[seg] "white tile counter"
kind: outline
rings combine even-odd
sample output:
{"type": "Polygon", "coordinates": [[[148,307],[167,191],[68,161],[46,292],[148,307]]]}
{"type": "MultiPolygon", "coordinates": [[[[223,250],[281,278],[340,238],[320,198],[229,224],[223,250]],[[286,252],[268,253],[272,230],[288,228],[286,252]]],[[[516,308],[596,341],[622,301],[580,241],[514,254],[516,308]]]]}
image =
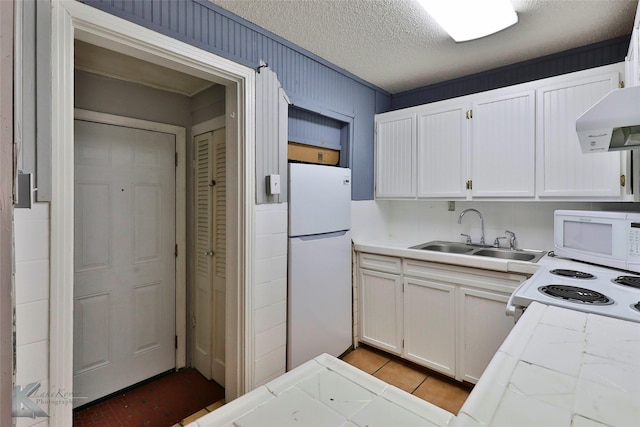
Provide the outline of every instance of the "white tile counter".
{"type": "Polygon", "coordinates": [[[623,427],[640,425],[640,323],[629,322],[606,317],[532,303],[521,318],[492,360],[452,424],[457,427],[470,426],[512,427],[545,426],[578,426],[582,427],[611,426],[623,427]]]}
{"type": "Polygon", "coordinates": [[[640,425],[640,324],[534,303],[526,311],[494,357],[457,416],[436,407],[328,355],[322,355],[192,423],[188,427],[214,427],[325,426],[332,427],[377,426],[528,427],[601,427],[606,426],[623,427],[640,425]]]}
{"type": "Polygon", "coordinates": [[[308,427],[322,426],[331,427],[357,427],[420,426],[429,427],[449,425],[454,415],[382,381],[340,360],[325,354],[318,357],[191,423],[187,427],[271,427],[303,426],[308,427]]]}

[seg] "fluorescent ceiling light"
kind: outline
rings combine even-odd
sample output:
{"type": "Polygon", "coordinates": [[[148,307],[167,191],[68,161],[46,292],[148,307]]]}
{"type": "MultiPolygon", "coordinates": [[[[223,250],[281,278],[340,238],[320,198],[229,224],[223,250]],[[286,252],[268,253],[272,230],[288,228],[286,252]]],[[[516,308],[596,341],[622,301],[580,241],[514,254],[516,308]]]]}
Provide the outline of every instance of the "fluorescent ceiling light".
{"type": "Polygon", "coordinates": [[[472,40],[489,35],[504,29],[518,22],[518,18],[509,0],[417,0],[448,34],[457,42],[472,40]]]}

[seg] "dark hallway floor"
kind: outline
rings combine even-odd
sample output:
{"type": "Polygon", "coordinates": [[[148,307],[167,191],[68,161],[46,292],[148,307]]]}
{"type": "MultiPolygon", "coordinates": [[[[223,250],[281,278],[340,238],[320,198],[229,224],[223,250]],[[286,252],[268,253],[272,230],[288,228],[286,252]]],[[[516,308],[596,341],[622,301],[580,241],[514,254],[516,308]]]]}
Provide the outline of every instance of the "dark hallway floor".
{"type": "Polygon", "coordinates": [[[207,406],[224,398],[224,389],[214,381],[208,380],[201,375],[194,369],[186,368],[125,391],[95,404],[74,411],[74,427],[171,427],[185,418],[207,406]]]}

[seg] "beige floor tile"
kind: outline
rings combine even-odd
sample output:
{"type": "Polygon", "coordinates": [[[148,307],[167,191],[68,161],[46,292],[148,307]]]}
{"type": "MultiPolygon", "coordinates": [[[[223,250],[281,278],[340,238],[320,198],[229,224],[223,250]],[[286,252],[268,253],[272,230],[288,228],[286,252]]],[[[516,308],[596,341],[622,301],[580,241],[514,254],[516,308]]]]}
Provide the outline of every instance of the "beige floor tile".
{"type": "Polygon", "coordinates": [[[208,412],[211,412],[219,408],[225,404],[225,400],[223,399],[220,400],[210,405],[205,408],[208,412]]]}
{"type": "Polygon", "coordinates": [[[370,374],[372,374],[377,371],[387,363],[391,359],[367,348],[359,347],[345,356],[342,360],[370,374]]]}
{"type": "Polygon", "coordinates": [[[469,395],[470,391],[463,387],[455,385],[430,375],[418,388],[413,394],[418,397],[444,409],[456,415],[469,395]]]}
{"type": "Polygon", "coordinates": [[[205,409],[201,409],[201,410],[197,412],[182,420],[181,423],[184,427],[185,426],[203,416],[208,414],[208,411],[205,409]]]}
{"type": "Polygon", "coordinates": [[[374,376],[390,384],[410,393],[414,391],[427,377],[427,375],[408,366],[392,360],[375,373],[374,376]]]}

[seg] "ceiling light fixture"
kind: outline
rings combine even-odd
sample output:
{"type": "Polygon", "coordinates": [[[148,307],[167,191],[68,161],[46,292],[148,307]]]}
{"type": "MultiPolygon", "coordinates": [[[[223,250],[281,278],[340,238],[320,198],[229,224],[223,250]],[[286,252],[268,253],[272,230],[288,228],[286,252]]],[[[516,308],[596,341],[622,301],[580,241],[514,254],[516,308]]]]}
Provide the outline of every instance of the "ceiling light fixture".
{"type": "Polygon", "coordinates": [[[417,0],[421,5],[456,42],[462,42],[484,37],[502,30],[518,22],[518,17],[509,0],[417,0]]]}

